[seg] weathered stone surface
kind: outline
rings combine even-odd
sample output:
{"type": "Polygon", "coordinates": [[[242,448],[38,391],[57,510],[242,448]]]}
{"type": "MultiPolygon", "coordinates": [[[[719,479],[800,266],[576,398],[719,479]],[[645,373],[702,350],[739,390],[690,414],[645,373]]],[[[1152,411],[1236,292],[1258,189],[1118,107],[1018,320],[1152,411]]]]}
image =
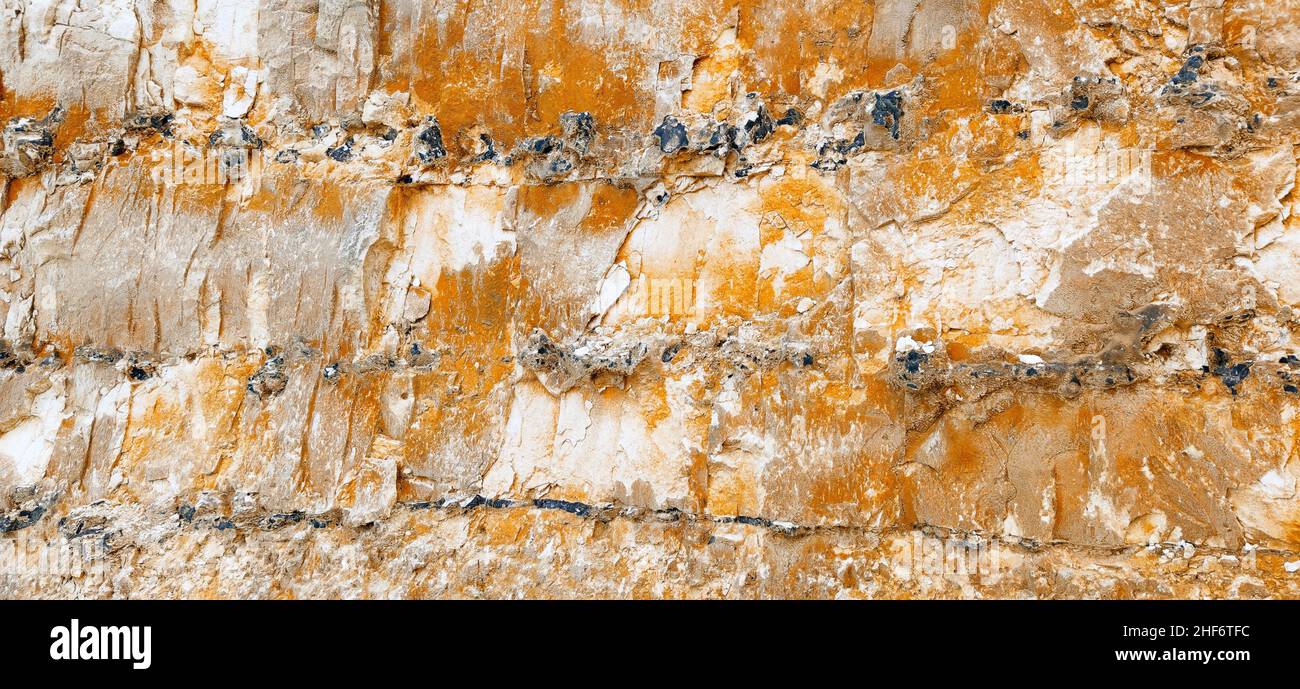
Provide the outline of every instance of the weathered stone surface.
{"type": "Polygon", "coordinates": [[[220,0],[199,4],[10,2],[0,26],[0,596],[1294,597],[1300,594],[1300,322],[1300,237],[1295,196],[1300,95],[1300,2],[734,1],[417,3],[391,0],[220,0]]]}

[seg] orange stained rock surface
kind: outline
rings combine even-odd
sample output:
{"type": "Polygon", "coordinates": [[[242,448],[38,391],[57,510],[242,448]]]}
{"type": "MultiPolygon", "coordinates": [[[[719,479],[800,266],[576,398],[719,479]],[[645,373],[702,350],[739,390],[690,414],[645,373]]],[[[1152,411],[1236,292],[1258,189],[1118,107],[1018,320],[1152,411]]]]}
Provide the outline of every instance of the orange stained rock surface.
{"type": "MultiPolygon", "coordinates": [[[[190,8],[131,3],[51,11],[26,2],[0,29],[0,387],[0,525],[65,544],[92,522],[126,545],[112,556],[139,568],[117,583],[76,582],[86,595],[686,597],[1295,596],[1300,527],[1295,190],[1300,102],[1300,3],[1235,2],[718,0],[411,3],[359,0],[307,8],[251,0],[190,8]],[[914,567],[915,542],[1006,547],[1005,576],[924,572],[914,567]],[[248,175],[228,174],[241,156],[259,160],[248,175]],[[188,573],[172,582],[152,574],[176,563],[188,573]]],[[[21,582],[0,596],[38,595],[21,582]]]]}

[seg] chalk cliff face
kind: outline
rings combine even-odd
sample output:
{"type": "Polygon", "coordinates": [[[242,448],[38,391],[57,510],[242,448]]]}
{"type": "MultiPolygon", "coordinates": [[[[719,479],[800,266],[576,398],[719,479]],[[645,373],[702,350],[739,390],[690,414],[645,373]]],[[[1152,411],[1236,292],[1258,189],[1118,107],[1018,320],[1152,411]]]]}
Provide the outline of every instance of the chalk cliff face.
{"type": "Polygon", "coordinates": [[[1300,0],[805,0],[201,0],[5,0],[0,18],[0,595],[120,597],[1292,597],[1300,595],[1300,222],[1295,191],[1300,110],[1300,0]]]}

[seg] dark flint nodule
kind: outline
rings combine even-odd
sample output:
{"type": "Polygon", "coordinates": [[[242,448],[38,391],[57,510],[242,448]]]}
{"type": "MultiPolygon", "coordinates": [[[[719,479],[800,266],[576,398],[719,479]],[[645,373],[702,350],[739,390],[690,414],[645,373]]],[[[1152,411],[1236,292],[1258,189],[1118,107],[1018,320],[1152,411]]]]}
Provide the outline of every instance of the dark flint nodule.
{"type": "Polygon", "coordinates": [[[567,112],[561,115],[561,124],[566,136],[573,142],[575,148],[585,154],[595,136],[594,119],[589,112],[567,112]]]}
{"type": "Polygon", "coordinates": [[[549,163],[548,170],[550,174],[561,174],[569,171],[573,169],[573,166],[570,162],[563,158],[556,158],[549,163]]]}
{"type": "Polygon", "coordinates": [[[590,506],[582,503],[551,499],[535,499],[533,503],[535,507],[543,509],[556,509],[568,512],[581,517],[587,517],[590,513],[590,506]]]}
{"type": "Polygon", "coordinates": [[[476,163],[480,163],[495,159],[497,155],[494,142],[490,135],[482,132],[479,136],[479,140],[485,149],[470,161],[476,163]]]}
{"type": "Polygon", "coordinates": [[[756,114],[744,123],[743,128],[750,143],[757,143],[762,141],[775,131],[775,125],[764,106],[760,105],[757,110],[756,114]]]}
{"type": "Polygon", "coordinates": [[[663,153],[670,154],[686,147],[689,144],[685,125],[669,114],[654,131],[654,135],[658,140],[658,146],[663,153]]]}
{"type": "Polygon", "coordinates": [[[149,126],[156,131],[165,137],[169,138],[173,136],[172,125],[174,117],[171,113],[166,113],[159,115],[154,115],[149,118],[149,126]]]}
{"type": "Polygon", "coordinates": [[[904,113],[902,109],[902,97],[899,91],[895,90],[884,94],[875,93],[875,102],[872,109],[872,120],[875,125],[888,128],[891,136],[895,140],[899,139],[899,126],[904,113]]]}
{"type": "MultiPolygon", "coordinates": [[[[1222,357],[1223,362],[1216,366],[1212,374],[1219,377],[1224,384],[1235,395],[1238,388],[1250,374],[1251,362],[1243,362],[1230,366],[1226,366],[1226,353],[1222,357]]],[[[1220,361],[1222,350],[1216,350],[1216,364],[1220,361]]]]}
{"type": "Polygon", "coordinates": [[[326,149],[326,155],[330,158],[340,162],[346,162],[352,159],[352,148],[354,140],[351,136],[340,146],[326,149]]]}
{"type": "Polygon", "coordinates": [[[787,109],[784,115],[774,123],[778,126],[790,125],[791,126],[796,126],[802,121],[803,117],[802,113],[795,108],[792,107],[787,109]]]}
{"type": "Polygon", "coordinates": [[[432,117],[427,117],[426,126],[416,135],[415,146],[415,154],[420,163],[429,164],[445,157],[447,153],[438,121],[432,117]]]}
{"type": "Polygon", "coordinates": [[[151,129],[169,139],[173,134],[172,130],[173,114],[167,113],[149,115],[138,113],[126,118],[124,125],[127,130],[136,131],[151,129]]]}
{"type": "Polygon", "coordinates": [[[540,137],[532,139],[528,142],[527,147],[530,152],[540,155],[547,155],[561,148],[563,143],[555,137],[548,136],[546,137],[540,137]]]}
{"type": "Polygon", "coordinates": [[[1180,70],[1170,80],[1170,84],[1177,86],[1183,86],[1197,81],[1200,69],[1204,63],[1204,59],[1201,55],[1193,54],[1186,61],[1180,70]]]}
{"type": "Polygon", "coordinates": [[[724,153],[729,150],[738,149],[738,140],[741,132],[735,127],[724,122],[718,124],[710,133],[707,143],[703,146],[703,150],[708,151],[721,151],[724,153]]]}

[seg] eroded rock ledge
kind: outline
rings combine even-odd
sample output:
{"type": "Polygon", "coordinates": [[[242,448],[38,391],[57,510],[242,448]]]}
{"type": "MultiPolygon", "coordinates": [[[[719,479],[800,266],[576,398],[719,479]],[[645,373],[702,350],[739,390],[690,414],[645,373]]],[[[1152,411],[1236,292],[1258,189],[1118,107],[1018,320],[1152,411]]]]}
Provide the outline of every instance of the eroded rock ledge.
{"type": "Polygon", "coordinates": [[[0,596],[166,596],[1295,597],[1300,576],[1300,525],[1297,162],[1300,91],[1300,2],[811,2],[502,3],[448,8],[388,0],[222,0],[204,4],[18,2],[0,22],[0,596]]]}

